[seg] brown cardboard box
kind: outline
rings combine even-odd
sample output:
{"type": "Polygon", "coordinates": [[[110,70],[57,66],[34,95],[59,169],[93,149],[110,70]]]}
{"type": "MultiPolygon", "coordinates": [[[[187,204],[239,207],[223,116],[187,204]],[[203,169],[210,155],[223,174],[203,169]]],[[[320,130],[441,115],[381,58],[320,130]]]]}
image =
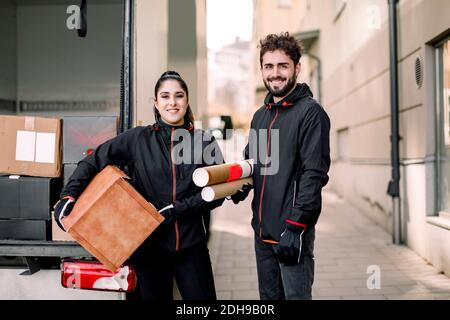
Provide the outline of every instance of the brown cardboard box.
{"type": "Polygon", "coordinates": [[[0,144],[2,148],[0,155],[0,173],[47,177],[59,177],[61,174],[61,150],[60,146],[61,126],[61,119],[20,116],[6,116],[2,115],[0,118],[0,144]]]}
{"type": "Polygon", "coordinates": [[[52,213],[51,225],[52,231],[52,240],[55,241],[70,241],[74,242],[76,241],[69,233],[65,232],[59,228],[55,221],[53,215],[53,211],[52,213]]]}
{"type": "Polygon", "coordinates": [[[128,178],[122,171],[113,166],[106,166],[90,183],[86,189],[76,202],[71,214],[62,220],[65,227],[74,239],[101,262],[110,270],[115,272],[159,225],[164,219],[151,204],[144,199],[124,178],[128,178]]]}

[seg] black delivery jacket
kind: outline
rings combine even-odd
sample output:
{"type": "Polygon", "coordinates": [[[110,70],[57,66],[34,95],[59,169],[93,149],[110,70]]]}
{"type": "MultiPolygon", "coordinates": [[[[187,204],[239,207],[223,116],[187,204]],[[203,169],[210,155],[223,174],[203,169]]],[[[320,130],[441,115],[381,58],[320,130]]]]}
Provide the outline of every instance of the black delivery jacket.
{"type": "MultiPolygon", "coordinates": [[[[172,127],[160,121],[150,126],[133,128],[102,144],[90,155],[80,161],[76,169],[61,193],[60,198],[70,195],[77,200],[81,194],[95,175],[108,165],[127,166],[127,173],[131,178],[130,182],[139,193],[159,210],[177,200],[182,202],[182,208],[186,209],[175,223],[167,225],[160,225],[148,238],[143,245],[170,251],[186,248],[203,241],[207,240],[207,230],[205,225],[204,218],[210,211],[223,203],[223,199],[210,202],[205,202],[201,197],[201,189],[192,182],[192,174],[196,168],[214,164],[223,164],[223,158],[217,143],[212,136],[205,133],[201,130],[193,130],[191,126],[172,127]],[[192,138],[191,142],[187,144],[191,149],[191,159],[180,164],[173,162],[171,156],[171,149],[176,154],[176,148],[180,142],[172,141],[179,129],[185,129],[184,133],[192,138]],[[205,163],[202,152],[215,156],[217,151],[216,163],[205,163]]],[[[185,155],[180,151],[180,155],[185,155]]]]}
{"type": "MultiPolygon", "coordinates": [[[[253,177],[254,181],[254,197],[252,203],[252,209],[253,213],[252,226],[255,232],[262,240],[279,241],[280,237],[286,226],[285,219],[307,225],[307,228],[316,224],[321,211],[321,190],[328,182],[328,173],[330,165],[330,151],[329,142],[330,120],[326,113],[319,103],[313,99],[311,91],[306,84],[297,84],[293,92],[275,105],[271,93],[266,96],[265,105],[256,111],[252,120],[251,128],[257,130],[255,135],[249,134],[249,143],[245,149],[245,159],[254,158],[255,162],[253,177]],[[253,151],[253,157],[251,150],[262,137],[266,143],[258,145],[256,149],[267,148],[275,152],[274,143],[279,143],[279,169],[277,173],[272,175],[264,175],[271,163],[266,166],[260,162],[266,163],[266,159],[255,159],[253,151]],[[269,133],[277,128],[279,132],[278,142],[274,141],[274,132],[269,133]],[[272,136],[269,141],[268,135],[272,136]]],[[[275,156],[269,152],[268,158],[275,156]]]]}

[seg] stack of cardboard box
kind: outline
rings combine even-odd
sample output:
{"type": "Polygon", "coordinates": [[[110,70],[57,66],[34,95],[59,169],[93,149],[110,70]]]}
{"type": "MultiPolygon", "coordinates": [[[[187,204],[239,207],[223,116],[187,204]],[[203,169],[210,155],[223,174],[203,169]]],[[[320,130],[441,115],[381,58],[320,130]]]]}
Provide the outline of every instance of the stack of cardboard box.
{"type": "Polygon", "coordinates": [[[62,119],[25,116],[6,116],[0,115],[0,145],[2,149],[0,153],[0,240],[6,239],[29,240],[73,240],[69,235],[61,231],[52,220],[52,214],[53,206],[57,201],[63,186],[75,169],[77,163],[102,143],[117,135],[118,117],[66,117],[62,119]]]}
{"type": "Polygon", "coordinates": [[[127,175],[114,166],[108,166],[96,175],[76,201],[71,215],[62,220],[68,234],[58,228],[52,216],[52,210],[60,195],[63,185],[69,181],[79,162],[101,144],[117,135],[117,117],[67,117],[59,119],[13,116],[0,116],[0,145],[4,148],[0,154],[0,200],[0,240],[8,239],[25,240],[47,240],[76,241],[92,254],[111,271],[116,271],[159,225],[164,219],[151,204],[126,181],[127,175]]]}
{"type": "Polygon", "coordinates": [[[61,119],[56,119],[21,116],[0,116],[0,145],[2,149],[0,153],[0,209],[0,239],[39,240],[48,240],[50,236],[51,207],[57,199],[62,187],[61,174],[61,119]]]}

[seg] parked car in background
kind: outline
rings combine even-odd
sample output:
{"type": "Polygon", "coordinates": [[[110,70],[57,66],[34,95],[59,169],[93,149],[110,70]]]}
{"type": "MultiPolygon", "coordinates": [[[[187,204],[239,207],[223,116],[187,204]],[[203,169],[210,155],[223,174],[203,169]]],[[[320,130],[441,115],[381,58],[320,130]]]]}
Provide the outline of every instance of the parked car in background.
{"type": "Polygon", "coordinates": [[[227,140],[231,138],[232,134],[233,124],[231,116],[225,115],[220,115],[222,116],[218,116],[210,117],[208,127],[210,128],[206,131],[213,135],[216,139],[221,140],[227,140]]]}

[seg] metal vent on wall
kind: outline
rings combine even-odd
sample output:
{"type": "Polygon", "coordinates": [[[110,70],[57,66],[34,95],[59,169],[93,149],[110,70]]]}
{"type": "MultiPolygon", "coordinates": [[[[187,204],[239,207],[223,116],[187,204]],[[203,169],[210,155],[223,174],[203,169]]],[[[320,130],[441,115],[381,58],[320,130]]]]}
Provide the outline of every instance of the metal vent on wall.
{"type": "Polygon", "coordinates": [[[415,61],[415,78],[417,87],[419,90],[422,86],[423,82],[423,62],[421,57],[417,57],[415,61]]]}

